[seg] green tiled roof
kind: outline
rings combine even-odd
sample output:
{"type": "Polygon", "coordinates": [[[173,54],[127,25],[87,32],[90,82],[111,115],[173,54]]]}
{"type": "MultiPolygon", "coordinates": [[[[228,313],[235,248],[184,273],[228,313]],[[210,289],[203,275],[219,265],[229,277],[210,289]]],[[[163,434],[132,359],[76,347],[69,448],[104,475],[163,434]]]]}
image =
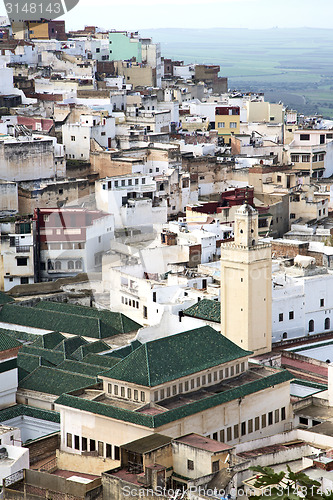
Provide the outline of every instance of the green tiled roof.
{"type": "Polygon", "coordinates": [[[112,350],[110,353],[106,353],[106,356],[111,357],[124,358],[128,356],[130,354],[136,349],[142,345],[141,341],[135,340],[129,344],[119,349],[112,350]]]}
{"type": "Polygon", "coordinates": [[[24,345],[21,350],[22,353],[34,354],[41,357],[56,366],[57,365],[61,363],[65,358],[65,354],[64,353],[60,351],[56,351],[33,346],[34,345],[24,345]]]}
{"type": "Polygon", "coordinates": [[[116,364],[120,361],[120,358],[111,357],[111,356],[100,355],[93,353],[89,353],[89,354],[85,356],[82,360],[82,362],[96,365],[101,366],[103,366],[106,370],[106,368],[110,368],[116,364]]]}
{"type": "Polygon", "coordinates": [[[141,325],[121,313],[113,312],[108,310],[92,308],[93,307],[80,306],[66,303],[49,301],[40,301],[36,307],[43,309],[88,317],[93,317],[99,319],[104,323],[119,333],[128,333],[137,330],[143,326],[141,325]]]}
{"type": "Polygon", "coordinates": [[[8,335],[17,340],[19,340],[23,342],[27,342],[25,341],[31,342],[35,341],[38,336],[38,335],[30,333],[23,331],[19,331],[6,329],[0,328],[0,333],[4,333],[8,335]]]}
{"type": "Polygon", "coordinates": [[[97,366],[94,364],[84,363],[84,362],[65,359],[59,366],[58,364],[58,369],[64,370],[75,373],[96,377],[101,372],[105,371],[105,367],[101,366],[97,366]]]}
{"type": "Polygon", "coordinates": [[[22,381],[19,385],[20,388],[56,395],[60,395],[66,392],[72,391],[92,385],[96,384],[96,377],[85,376],[69,372],[55,368],[41,366],[37,368],[22,381]]]}
{"type": "Polygon", "coordinates": [[[0,321],[49,330],[54,330],[66,333],[70,333],[75,335],[84,336],[95,338],[106,338],[118,334],[118,332],[101,321],[97,318],[91,317],[87,317],[49,310],[46,315],[44,310],[36,307],[27,307],[19,305],[13,305],[10,304],[3,306],[0,312],[0,321]]]}
{"type": "Polygon", "coordinates": [[[101,402],[88,400],[75,396],[67,394],[61,395],[55,402],[57,404],[82,410],[90,413],[102,415],[113,419],[126,421],[149,428],[158,428],[161,426],[203,411],[246,396],[266,389],[270,387],[290,381],[293,377],[287,370],[277,370],[273,374],[232,389],[218,393],[208,397],[164,412],[156,415],[149,415],[108,405],[101,402]]]}
{"type": "Polygon", "coordinates": [[[107,350],[110,350],[110,346],[104,342],[102,341],[94,341],[96,342],[92,342],[85,345],[81,345],[76,351],[71,354],[74,359],[81,360],[87,355],[90,353],[94,353],[103,352],[107,350]]]}
{"type": "Polygon", "coordinates": [[[8,408],[0,410],[0,422],[4,422],[10,420],[19,416],[27,416],[44,420],[60,423],[60,415],[58,412],[47,410],[41,409],[27,405],[20,404],[18,405],[12,406],[8,408]]]}
{"type": "Polygon", "coordinates": [[[252,354],[242,349],[222,335],[210,326],[205,326],[196,329],[148,342],[140,346],[114,367],[103,374],[104,376],[149,387],[158,385],[239,358],[252,354]]]}
{"type": "Polygon", "coordinates": [[[53,366],[52,364],[40,356],[34,354],[30,354],[23,352],[19,352],[18,355],[17,361],[19,380],[20,381],[22,380],[39,366],[53,366]]]}
{"type": "Polygon", "coordinates": [[[81,346],[88,343],[86,340],[79,336],[73,336],[75,337],[66,338],[60,342],[60,344],[55,347],[54,350],[57,351],[61,351],[65,353],[66,357],[68,357],[81,346]]]}
{"type": "Polygon", "coordinates": [[[1,291],[0,292],[0,305],[6,304],[7,303],[14,302],[14,300],[13,298],[9,296],[5,293],[1,291]]]}
{"type": "Polygon", "coordinates": [[[0,352],[3,351],[15,348],[23,345],[22,344],[22,343],[18,341],[14,338],[6,333],[5,334],[2,330],[0,333],[0,352]]]}
{"type": "Polygon", "coordinates": [[[34,345],[48,349],[52,349],[58,345],[61,341],[65,339],[65,338],[61,333],[57,332],[52,332],[43,335],[39,335],[37,339],[35,340],[34,345]]]}
{"type": "Polygon", "coordinates": [[[214,322],[219,323],[221,322],[221,305],[219,301],[210,300],[206,299],[203,299],[198,302],[184,311],[184,315],[189,316],[196,318],[214,322]]]}

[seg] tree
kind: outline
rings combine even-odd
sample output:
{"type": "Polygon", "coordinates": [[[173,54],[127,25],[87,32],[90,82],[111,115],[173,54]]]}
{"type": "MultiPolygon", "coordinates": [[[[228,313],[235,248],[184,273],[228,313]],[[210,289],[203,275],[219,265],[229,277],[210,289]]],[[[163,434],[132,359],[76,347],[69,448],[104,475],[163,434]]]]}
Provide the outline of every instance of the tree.
{"type": "Polygon", "coordinates": [[[272,468],[259,466],[249,468],[251,470],[259,473],[254,484],[254,487],[259,488],[265,488],[266,492],[264,491],[260,498],[270,498],[270,500],[298,500],[301,498],[308,500],[333,500],[333,492],[326,493],[321,490],[321,486],[319,482],[311,479],[303,472],[292,472],[289,466],[287,464],[287,472],[282,472],[276,473],[272,468]]]}

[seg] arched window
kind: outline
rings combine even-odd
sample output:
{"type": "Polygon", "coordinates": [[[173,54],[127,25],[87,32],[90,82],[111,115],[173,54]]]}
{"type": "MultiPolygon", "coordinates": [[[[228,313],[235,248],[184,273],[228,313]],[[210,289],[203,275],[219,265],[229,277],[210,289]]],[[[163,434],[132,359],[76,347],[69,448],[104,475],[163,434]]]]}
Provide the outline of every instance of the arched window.
{"type": "Polygon", "coordinates": [[[282,337],[283,339],[287,339],[287,334],[288,336],[287,332],[284,332],[282,337]]]}
{"type": "Polygon", "coordinates": [[[80,260],[76,260],[78,261],[75,261],[75,269],[82,269],[82,262],[80,260]]]}
{"type": "Polygon", "coordinates": [[[73,270],[74,268],[74,262],[72,261],[68,261],[67,267],[68,265],[68,270],[73,270]]]}
{"type": "Polygon", "coordinates": [[[309,322],[309,326],[308,331],[310,332],[314,332],[314,320],[310,320],[309,322]]]}
{"type": "Polygon", "coordinates": [[[326,317],[328,318],[325,318],[325,330],[329,330],[330,328],[330,318],[326,317]]]}
{"type": "Polygon", "coordinates": [[[55,270],[61,270],[61,261],[57,261],[59,260],[55,261],[55,270]]]}

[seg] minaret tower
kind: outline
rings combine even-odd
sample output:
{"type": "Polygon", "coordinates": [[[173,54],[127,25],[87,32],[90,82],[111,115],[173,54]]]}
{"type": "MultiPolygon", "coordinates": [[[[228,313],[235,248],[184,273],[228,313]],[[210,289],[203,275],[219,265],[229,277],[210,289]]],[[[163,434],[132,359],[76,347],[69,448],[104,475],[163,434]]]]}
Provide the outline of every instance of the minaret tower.
{"type": "Polygon", "coordinates": [[[271,274],[271,244],[258,242],[258,212],[246,202],[235,213],[234,242],[226,243],[221,246],[221,333],[240,347],[258,354],[271,351],[271,311],[272,307],[271,274]]]}

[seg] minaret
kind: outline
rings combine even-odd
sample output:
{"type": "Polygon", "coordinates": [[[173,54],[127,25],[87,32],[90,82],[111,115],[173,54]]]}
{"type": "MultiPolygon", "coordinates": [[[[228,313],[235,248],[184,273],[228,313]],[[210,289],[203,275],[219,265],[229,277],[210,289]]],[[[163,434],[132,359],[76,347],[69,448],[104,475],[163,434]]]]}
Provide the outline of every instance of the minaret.
{"type": "Polygon", "coordinates": [[[240,347],[258,354],[271,351],[271,310],[272,306],[271,289],[271,244],[258,242],[258,212],[246,203],[236,211],[234,229],[234,242],[226,243],[221,246],[221,333],[240,347]]]}

